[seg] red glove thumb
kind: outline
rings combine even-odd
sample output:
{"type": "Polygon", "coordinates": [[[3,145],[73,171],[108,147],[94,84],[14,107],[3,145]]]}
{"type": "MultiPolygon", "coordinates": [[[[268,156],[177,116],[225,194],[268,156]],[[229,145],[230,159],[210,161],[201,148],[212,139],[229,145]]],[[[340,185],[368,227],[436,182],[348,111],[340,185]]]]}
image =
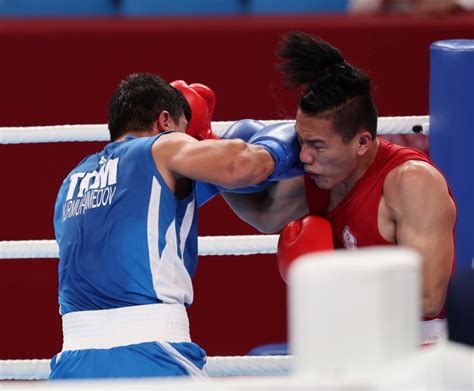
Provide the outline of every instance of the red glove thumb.
{"type": "Polygon", "coordinates": [[[208,109],[208,114],[210,119],[212,119],[213,113],[215,108],[216,100],[216,96],[214,92],[207,86],[203,84],[199,83],[192,83],[189,87],[191,88],[196,92],[206,101],[208,109]]]}
{"type": "Polygon", "coordinates": [[[211,131],[211,116],[215,106],[215,95],[210,88],[205,85],[194,83],[198,85],[198,91],[182,80],[178,80],[171,83],[170,84],[181,92],[187,100],[191,110],[191,120],[188,127],[187,133],[195,138],[199,140],[208,139],[220,139],[211,131]],[[206,92],[203,96],[199,93],[206,90],[206,92]],[[213,106],[209,106],[210,103],[213,106]]]}
{"type": "Polygon", "coordinates": [[[281,232],[279,237],[277,255],[278,266],[282,279],[287,283],[287,274],[290,266],[296,258],[308,253],[317,251],[334,250],[332,231],[332,227],[328,220],[314,215],[307,215],[301,219],[289,222],[281,232]]]}

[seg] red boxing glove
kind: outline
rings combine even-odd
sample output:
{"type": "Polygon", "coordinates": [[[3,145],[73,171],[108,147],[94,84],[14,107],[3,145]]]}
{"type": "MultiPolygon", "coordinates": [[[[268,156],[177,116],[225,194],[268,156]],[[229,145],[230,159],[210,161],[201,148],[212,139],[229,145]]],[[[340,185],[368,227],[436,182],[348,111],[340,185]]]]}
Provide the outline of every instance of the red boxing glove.
{"type": "Polygon", "coordinates": [[[210,139],[218,139],[220,138],[211,131],[211,121],[216,99],[214,92],[208,87],[202,84],[196,83],[189,85],[184,80],[178,80],[171,83],[170,84],[183,93],[191,108],[191,120],[187,132],[190,135],[199,140],[210,139]]]}
{"type": "Polygon", "coordinates": [[[216,102],[216,97],[214,92],[207,86],[203,84],[199,83],[192,83],[189,87],[195,91],[206,101],[208,108],[208,115],[211,120],[212,118],[216,102]]]}
{"type": "Polygon", "coordinates": [[[302,255],[315,251],[334,250],[332,227],[328,220],[318,216],[312,215],[307,215],[301,219],[289,222],[281,232],[279,237],[277,253],[278,266],[282,279],[287,283],[287,274],[289,267],[295,259],[302,255]]]}

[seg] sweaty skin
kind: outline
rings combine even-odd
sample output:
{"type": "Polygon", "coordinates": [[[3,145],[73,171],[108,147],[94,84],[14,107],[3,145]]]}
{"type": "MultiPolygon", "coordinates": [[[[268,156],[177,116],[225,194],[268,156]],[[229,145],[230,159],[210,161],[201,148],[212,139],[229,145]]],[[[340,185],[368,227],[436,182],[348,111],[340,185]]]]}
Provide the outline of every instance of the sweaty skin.
{"type": "Polygon", "coordinates": [[[454,202],[450,196],[446,182],[441,173],[428,163],[416,161],[408,161],[390,172],[384,183],[384,192],[379,206],[378,223],[380,232],[384,238],[393,243],[406,246],[417,250],[423,257],[422,273],[423,277],[422,286],[422,305],[424,316],[436,316],[442,308],[452,268],[452,261],[454,253],[453,230],[456,219],[456,211],[454,202]]]}

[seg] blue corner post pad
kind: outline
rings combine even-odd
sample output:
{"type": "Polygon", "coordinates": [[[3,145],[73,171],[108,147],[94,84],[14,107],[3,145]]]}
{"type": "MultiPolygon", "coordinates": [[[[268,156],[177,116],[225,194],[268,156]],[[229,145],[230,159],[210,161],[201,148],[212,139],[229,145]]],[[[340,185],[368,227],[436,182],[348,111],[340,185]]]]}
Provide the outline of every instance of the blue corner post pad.
{"type": "Polygon", "coordinates": [[[473,238],[474,216],[474,152],[474,40],[446,40],[433,43],[430,49],[430,156],[445,175],[452,190],[458,207],[458,217],[456,231],[456,247],[457,269],[471,268],[474,263],[474,242],[473,238]]]}

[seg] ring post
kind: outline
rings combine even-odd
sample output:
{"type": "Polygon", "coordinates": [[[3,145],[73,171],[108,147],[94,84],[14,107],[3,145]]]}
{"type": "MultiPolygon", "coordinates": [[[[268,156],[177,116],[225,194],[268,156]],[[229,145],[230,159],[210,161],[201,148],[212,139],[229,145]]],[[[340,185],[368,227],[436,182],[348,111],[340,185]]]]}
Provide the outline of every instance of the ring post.
{"type": "Polygon", "coordinates": [[[406,355],[417,351],[419,342],[420,296],[420,256],[414,251],[400,247],[385,246],[362,249],[355,251],[338,250],[331,252],[311,253],[304,255],[291,265],[289,272],[289,326],[290,346],[295,358],[292,374],[302,379],[334,380],[339,381],[356,377],[370,379],[384,366],[406,355]]]}
{"type": "Polygon", "coordinates": [[[455,197],[458,209],[458,215],[456,233],[456,254],[458,269],[469,267],[474,263],[474,236],[473,232],[474,212],[473,202],[474,198],[474,62],[474,40],[447,40],[433,43],[430,50],[431,65],[430,74],[430,155],[433,160],[446,176],[455,197]]]}

